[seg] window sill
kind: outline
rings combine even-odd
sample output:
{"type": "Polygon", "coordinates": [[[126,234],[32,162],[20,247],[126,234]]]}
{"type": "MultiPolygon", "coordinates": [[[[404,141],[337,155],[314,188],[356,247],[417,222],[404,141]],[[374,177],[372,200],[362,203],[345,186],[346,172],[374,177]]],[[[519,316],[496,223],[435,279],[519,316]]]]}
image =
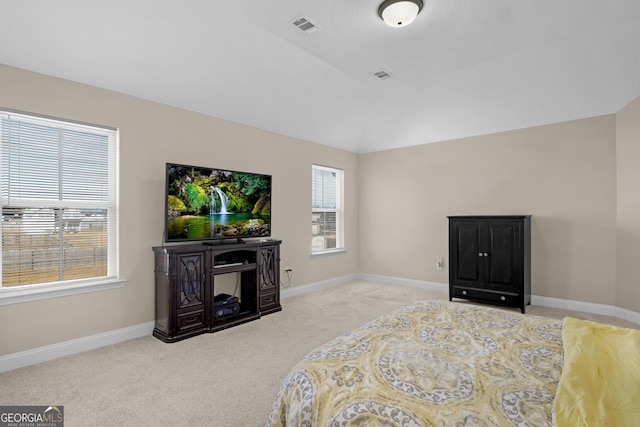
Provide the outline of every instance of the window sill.
{"type": "Polygon", "coordinates": [[[311,252],[311,256],[319,256],[333,254],[342,253],[346,253],[346,249],[344,248],[336,248],[338,249],[333,249],[315,252],[311,252]]]}
{"type": "Polygon", "coordinates": [[[54,285],[50,284],[27,285],[8,288],[0,288],[0,305],[7,305],[59,297],[79,294],[120,288],[124,287],[126,281],[114,278],[101,278],[103,279],[87,280],[54,285]]]}

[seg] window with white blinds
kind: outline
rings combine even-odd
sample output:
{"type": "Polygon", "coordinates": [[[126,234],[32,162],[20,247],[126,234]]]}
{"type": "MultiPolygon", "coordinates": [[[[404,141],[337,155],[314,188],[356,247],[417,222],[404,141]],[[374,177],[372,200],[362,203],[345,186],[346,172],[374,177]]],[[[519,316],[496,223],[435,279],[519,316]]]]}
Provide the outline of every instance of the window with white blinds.
{"type": "Polygon", "coordinates": [[[1,182],[2,222],[0,230],[2,237],[2,288],[41,284],[72,284],[88,279],[117,277],[116,266],[116,162],[117,130],[0,110],[1,165],[1,182]]]}
{"type": "Polygon", "coordinates": [[[343,248],[342,227],[342,209],[341,202],[342,180],[343,170],[321,166],[313,165],[312,168],[312,253],[319,253],[343,248]]]}

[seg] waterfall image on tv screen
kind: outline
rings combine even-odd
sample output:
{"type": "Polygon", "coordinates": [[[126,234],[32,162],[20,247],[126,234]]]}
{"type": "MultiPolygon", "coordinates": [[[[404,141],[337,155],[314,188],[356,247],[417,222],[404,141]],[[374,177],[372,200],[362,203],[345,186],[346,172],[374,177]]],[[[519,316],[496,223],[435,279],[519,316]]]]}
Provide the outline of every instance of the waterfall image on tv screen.
{"type": "Polygon", "coordinates": [[[271,236],[271,176],[267,175],[184,165],[166,164],[166,201],[166,241],[174,241],[261,237],[271,236]]]}

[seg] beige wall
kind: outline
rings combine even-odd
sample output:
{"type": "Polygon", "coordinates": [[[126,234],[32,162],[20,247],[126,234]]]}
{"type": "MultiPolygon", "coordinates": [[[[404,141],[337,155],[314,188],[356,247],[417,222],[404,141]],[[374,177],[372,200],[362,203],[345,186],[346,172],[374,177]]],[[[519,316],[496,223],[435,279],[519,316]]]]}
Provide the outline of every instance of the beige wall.
{"type": "Polygon", "coordinates": [[[617,189],[618,193],[617,212],[617,282],[616,305],[633,311],[640,312],[640,169],[638,165],[640,157],[640,98],[638,98],[617,113],[617,189]]]}
{"type": "Polygon", "coordinates": [[[162,243],[164,196],[164,163],[168,161],[273,174],[273,235],[282,240],[282,267],[294,268],[293,286],[313,283],[359,272],[442,283],[448,282],[447,269],[439,273],[435,268],[436,259],[442,258],[448,268],[447,215],[476,214],[532,214],[532,292],[537,295],[604,304],[640,311],[640,300],[635,283],[640,274],[640,203],[637,196],[640,180],[636,165],[640,149],[640,99],[633,102],[619,114],[363,155],[346,152],[104,90],[0,65],[0,107],[120,128],[120,277],[127,280],[125,288],[11,305],[0,306],[0,356],[153,321],[154,317],[153,260],[151,248],[162,243]],[[345,169],[346,253],[310,258],[310,172],[313,162],[345,169]]]}
{"type": "Polygon", "coordinates": [[[616,262],[616,166],[615,115],[582,120],[362,155],[359,162],[360,184],[359,199],[360,219],[359,270],[363,273],[448,283],[448,270],[436,271],[436,258],[443,258],[448,268],[448,215],[499,214],[532,214],[532,293],[536,295],[615,305],[616,262]]]}
{"type": "Polygon", "coordinates": [[[119,243],[120,277],[127,280],[125,288],[10,305],[0,306],[0,356],[152,321],[154,317],[154,284],[152,247],[162,244],[164,200],[164,162],[175,162],[263,173],[273,175],[272,233],[275,238],[282,239],[282,266],[294,269],[293,285],[306,284],[357,273],[357,155],[330,147],[298,140],[230,122],[75,83],[0,65],[0,107],[115,127],[120,130],[120,206],[119,243]],[[345,189],[346,210],[346,253],[322,257],[310,257],[310,237],[311,167],[313,163],[344,168],[347,185],[345,189]]]}

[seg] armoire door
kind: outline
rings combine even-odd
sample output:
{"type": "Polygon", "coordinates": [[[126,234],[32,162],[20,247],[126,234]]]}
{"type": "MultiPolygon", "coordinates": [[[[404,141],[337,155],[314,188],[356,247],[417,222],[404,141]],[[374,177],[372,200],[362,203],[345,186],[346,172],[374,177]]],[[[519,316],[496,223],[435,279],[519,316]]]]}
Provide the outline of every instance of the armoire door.
{"type": "Polygon", "coordinates": [[[455,283],[465,285],[480,285],[482,281],[482,260],[479,254],[481,228],[477,222],[469,222],[461,221],[453,224],[451,231],[452,234],[451,239],[457,243],[453,247],[454,253],[450,257],[451,266],[455,283]]]}
{"type": "Polygon", "coordinates": [[[483,286],[492,289],[517,290],[521,288],[522,274],[522,248],[520,221],[502,221],[486,221],[481,234],[482,240],[479,251],[484,255],[480,258],[483,264],[484,274],[482,280],[483,286]]]}

